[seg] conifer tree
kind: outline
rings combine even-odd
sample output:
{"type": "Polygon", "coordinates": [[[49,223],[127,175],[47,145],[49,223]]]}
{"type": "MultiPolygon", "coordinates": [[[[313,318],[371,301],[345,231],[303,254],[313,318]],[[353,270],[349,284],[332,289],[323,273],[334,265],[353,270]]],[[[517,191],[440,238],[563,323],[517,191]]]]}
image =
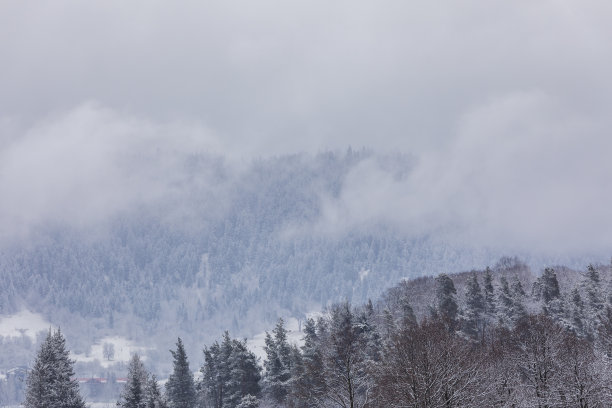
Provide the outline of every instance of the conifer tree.
{"type": "Polygon", "coordinates": [[[585,306],[583,301],[577,288],[574,288],[570,295],[569,319],[568,326],[577,336],[582,338],[586,337],[585,322],[584,323],[585,317],[584,312],[585,306]]]}
{"type": "Polygon", "coordinates": [[[482,316],[485,310],[485,301],[475,273],[467,281],[466,299],[465,322],[464,332],[469,336],[475,338],[478,336],[482,329],[482,316]]]}
{"type": "Polygon", "coordinates": [[[515,320],[514,317],[513,303],[512,294],[507,280],[504,276],[500,276],[500,289],[498,293],[498,319],[500,324],[508,328],[512,328],[515,320]]]}
{"type": "Polygon", "coordinates": [[[604,300],[602,295],[601,284],[601,278],[598,271],[594,267],[592,264],[588,264],[587,270],[583,284],[585,289],[587,304],[591,312],[595,314],[599,313],[603,309],[604,305],[604,300]]]}
{"type": "Polygon", "coordinates": [[[128,366],[128,370],[127,381],[122,391],[120,399],[117,403],[117,406],[123,408],[146,408],[147,404],[146,397],[147,397],[148,375],[138,354],[134,354],[132,357],[128,366]]]}
{"type": "Polygon", "coordinates": [[[544,313],[558,321],[563,320],[565,313],[564,306],[561,298],[561,294],[556,274],[552,268],[546,268],[538,281],[539,283],[538,288],[540,292],[540,297],[543,302],[542,309],[544,313]]]}
{"type": "Polygon", "coordinates": [[[355,316],[348,301],[332,308],[331,316],[329,342],[325,351],[325,376],[327,384],[327,394],[328,403],[322,406],[339,406],[353,408],[363,406],[364,401],[368,398],[371,385],[368,374],[361,331],[355,323],[355,316]]]}
{"type": "Polygon", "coordinates": [[[543,301],[547,304],[560,297],[560,291],[558,282],[556,274],[552,268],[545,268],[544,272],[540,279],[541,283],[541,294],[543,301]]]}
{"type": "Polygon", "coordinates": [[[156,378],[153,374],[147,382],[146,393],[146,408],[168,408],[163,397],[156,378]]]}
{"type": "Polygon", "coordinates": [[[178,338],[176,351],[170,351],[173,357],[173,373],[170,375],[166,384],[166,395],[169,408],[193,408],[195,404],[195,391],[193,375],[190,369],[187,357],[182,340],[178,338]]]}
{"type": "Polygon", "coordinates": [[[79,392],[79,386],[74,377],[73,362],[69,357],[69,352],[66,348],[64,338],[59,329],[54,332],[49,332],[38,353],[33,367],[28,376],[27,380],[26,397],[23,407],[30,408],[84,408],[85,404],[79,392]]]}
{"type": "Polygon", "coordinates": [[[521,282],[516,275],[511,286],[511,291],[513,303],[513,318],[515,323],[520,319],[527,315],[527,311],[525,305],[526,293],[521,282]]]}
{"type": "Polygon", "coordinates": [[[359,334],[362,340],[364,357],[371,365],[379,361],[381,357],[382,347],[382,341],[375,320],[376,316],[372,302],[369,299],[362,311],[359,315],[356,323],[359,330],[359,334]]]}
{"type": "Polygon", "coordinates": [[[488,266],[485,271],[484,280],[484,296],[485,312],[489,317],[494,316],[496,313],[495,295],[491,270],[488,266]]]}
{"type": "Polygon", "coordinates": [[[292,393],[292,399],[295,405],[299,407],[315,407],[324,394],[326,389],[324,377],[324,370],[322,348],[320,337],[317,333],[317,329],[315,321],[311,318],[306,320],[304,331],[304,343],[301,349],[302,353],[302,364],[303,368],[300,376],[296,379],[292,393]]]}
{"type": "Polygon", "coordinates": [[[447,274],[440,274],[436,279],[436,289],[437,311],[441,319],[448,325],[451,330],[454,329],[458,312],[458,307],[456,299],[456,290],[452,280],[447,274]]]}
{"type": "Polygon", "coordinates": [[[264,391],[271,399],[277,403],[283,403],[289,391],[291,376],[291,350],[287,340],[287,332],[285,328],[283,319],[279,319],[277,324],[273,331],[273,336],[266,332],[265,345],[265,349],[267,357],[264,363],[265,370],[264,385],[264,391]]]}

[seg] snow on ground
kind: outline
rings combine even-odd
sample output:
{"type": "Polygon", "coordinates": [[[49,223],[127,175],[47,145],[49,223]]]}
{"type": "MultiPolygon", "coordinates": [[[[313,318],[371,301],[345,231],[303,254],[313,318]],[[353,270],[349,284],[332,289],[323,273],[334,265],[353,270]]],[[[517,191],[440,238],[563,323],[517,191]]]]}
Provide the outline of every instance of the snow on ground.
{"type": "Polygon", "coordinates": [[[42,331],[47,331],[53,326],[48,322],[39,314],[33,313],[27,310],[23,310],[13,315],[5,316],[0,316],[0,336],[9,337],[14,337],[29,336],[34,342],[38,333],[42,331]]]}
{"type": "Polygon", "coordinates": [[[98,360],[103,367],[107,367],[118,362],[128,362],[131,357],[134,353],[140,353],[142,360],[146,359],[143,355],[149,348],[135,345],[131,340],[118,336],[109,336],[101,339],[93,345],[92,345],[88,353],[80,354],[71,353],[71,358],[79,362],[91,362],[98,360]],[[103,353],[104,345],[107,343],[112,344],[114,348],[114,356],[110,361],[105,358],[103,353]]]}

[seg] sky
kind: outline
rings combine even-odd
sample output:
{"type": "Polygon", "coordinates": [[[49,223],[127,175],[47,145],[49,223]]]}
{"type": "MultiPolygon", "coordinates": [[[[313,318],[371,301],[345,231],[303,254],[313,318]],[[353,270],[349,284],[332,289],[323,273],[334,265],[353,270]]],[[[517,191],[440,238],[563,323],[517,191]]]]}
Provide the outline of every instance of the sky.
{"type": "Polygon", "coordinates": [[[396,180],[377,161],[366,161],[348,175],[340,197],[325,199],[321,223],[338,229],[381,218],[420,233],[431,233],[451,225],[461,231],[460,238],[502,245],[580,252],[591,248],[607,252],[612,245],[612,216],[610,211],[612,176],[611,151],[612,63],[612,3],[604,1],[344,1],[96,1],[25,2],[8,0],[0,2],[0,222],[9,234],[51,218],[66,217],[83,224],[138,203],[165,195],[179,175],[179,157],[193,152],[217,154],[237,161],[290,153],[366,147],[382,153],[401,151],[417,158],[414,170],[406,179],[396,180]]]}

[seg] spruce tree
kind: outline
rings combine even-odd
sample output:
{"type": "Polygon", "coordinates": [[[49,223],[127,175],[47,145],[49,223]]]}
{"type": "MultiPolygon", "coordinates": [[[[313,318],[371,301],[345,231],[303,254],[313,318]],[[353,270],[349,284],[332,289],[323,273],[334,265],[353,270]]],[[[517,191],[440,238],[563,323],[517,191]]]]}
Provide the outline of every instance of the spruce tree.
{"type": "Polygon", "coordinates": [[[267,357],[264,363],[265,370],[264,385],[264,391],[272,400],[279,404],[284,402],[289,390],[291,375],[291,350],[287,340],[287,332],[285,328],[283,319],[279,319],[278,323],[273,331],[273,337],[270,333],[266,332],[265,345],[265,349],[267,357]]]}
{"type": "Polygon", "coordinates": [[[173,372],[168,379],[166,386],[166,395],[169,408],[193,408],[195,404],[195,391],[193,375],[190,369],[186,353],[181,339],[178,338],[176,351],[170,351],[173,357],[173,372]]]}
{"type": "Polygon", "coordinates": [[[582,338],[586,337],[585,322],[585,317],[584,312],[585,306],[583,301],[577,288],[574,288],[570,294],[570,298],[569,317],[568,326],[577,336],[582,338]]]}
{"type": "Polygon", "coordinates": [[[148,375],[138,354],[134,354],[129,362],[128,369],[127,381],[121,394],[120,399],[117,403],[117,406],[123,408],[146,408],[146,394],[148,383],[148,375]]]}
{"type": "Polygon", "coordinates": [[[307,407],[316,406],[317,403],[325,393],[326,387],[324,376],[324,365],[321,341],[317,332],[315,320],[308,318],[304,328],[304,343],[301,349],[302,353],[302,372],[296,380],[292,392],[292,399],[295,405],[299,407],[307,407]]]}
{"type": "Polygon", "coordinates": [[[513,297],[510,289],[509,284],[504,275],[500,279],[500,289],[498,293],[498,318],[499,324],[508,328],[512,328],[515,322],[514,308],[513,297]]]}
{"type": "Polygon", "coordinates": [[[482,316],[485,310],[485,301],[475,273],[467,280],[465,320],[465,323],[463,331],[469,336],[473,338],[477,338],[482,329],[482,316]]]}
{"type": "Polygon", "coordinates": [[[155,375],[152,375],[147,383],[146,392],[146,408],[168,408],[162,395],[155,375]]]}
{"type": "Polygon", "coordinates": [[[485,313],[490,317],[494,316],[496,313],[495,292],[494,291],[493,280],[491,270],[488,266],[485,271],[484,280],[484,293],[485,313]]]}
{"type": "Polygon", "coordinates": [[[552,268],[545,268],[544,272],[540,279],[541,296],[545,304],[549,303],[556,299],[560,299],[560,291],[558,282],[556,274],[552,268]]]}
{"type": "Polygon", "coordinates": [[[201,369],[202,379],[198,386],[201,401],[207,406],[217,408],[237,406],[247,394],[257,398],[260,393],[259,381],[261,377],[260,368],[257,362],[257,357],[246,347],[246,342],[230,338],[229,333],[225,331],[221,345],[217,341],[209,348],[204,349],[205,362],[201,369]]]}
{"type": "Polygon", "coordinates": [[[66,348],[64,338],[59,329],[54,332],[49,332],[38,353],[32,369],[27,377],[26,399],[23,407],[30,408],[84,408],[85,404],[79,392],[79,386],[74,377],[73,362],[69,357],[69,352],[66,348]]]}
{"type": "Polygon", "coordinates": [[[602,294],[601,285],[601,279],[598,271],[591,264],[587,266],[587,270],[583,284],[585,289],[587,304],[589,308],[592,313],[597,314],[603,309],[604,305],[604,298],[602,294]]]}
{"type": "Polygon", "coordinates": [[[449,329],[454,329],[458,312],[458,307],[456,299],[456,290],[452,280],[447,274],[440,274],[436,279],[436,289],[437,311],[441,319],[448,325],[449,329]]]}

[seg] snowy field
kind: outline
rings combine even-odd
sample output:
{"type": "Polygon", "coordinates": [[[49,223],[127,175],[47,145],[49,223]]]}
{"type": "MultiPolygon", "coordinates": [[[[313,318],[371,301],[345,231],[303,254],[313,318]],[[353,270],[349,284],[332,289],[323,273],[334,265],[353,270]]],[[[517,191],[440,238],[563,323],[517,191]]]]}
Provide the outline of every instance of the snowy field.
{"type": "Polygon", "coordinates": [[[136,345],[131,341],[125,338],[118,336],[109,336],[101,339],[91,346],[89,352],[82,354],[71,353],[71,358],[79,362],[91,362],[98,360],[102,366],[107,367],[118,362],[128,362],[134,353],[139,353],[142,359],[145,360],[144,352],[149,349],[147,348],[136,345]],[[105,359],[103,352],[104,346],[106,343],[114,345],[114,357],[110,360],[105,359]]]}
{"type": "Polygon", "coordinates": [[[29,336],[34,342],[38,333],[42,331],[47,331],[53,326],[40,315],[27,310],[23,310],[13,315],[5,316],[0,316],[0,336],[7,337],[14,337],[29,336]]]}

